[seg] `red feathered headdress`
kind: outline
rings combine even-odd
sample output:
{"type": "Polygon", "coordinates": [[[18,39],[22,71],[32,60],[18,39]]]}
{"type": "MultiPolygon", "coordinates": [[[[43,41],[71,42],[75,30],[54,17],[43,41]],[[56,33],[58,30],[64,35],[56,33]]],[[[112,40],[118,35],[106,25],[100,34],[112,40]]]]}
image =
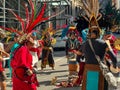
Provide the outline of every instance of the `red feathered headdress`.
{"type": "Polygon", "coordinates": [[[41,10],[36,17],[35,19],[34,15],[35,17],[34,12],[35,14],[34,10],[35,12],[34,7],[34,5],[32,1],[33,0],[28,0],[29,4],[31,8],[31,11],[29,11],[27,6],[25,5],[24,4],[25,10],[26,19],[25,17],[24,19],[22,18],[11,10],[10,10],[17,20],[20,22],[21,26],[21,30],[17,30],[12,28],[0,27],[1,28],[2,28],[11,32],[14,32],[20,35],[21,36],[23,36],[21,39],[25,38],[25,36],[29,35],[32,31],[35,26],[39,23],[43,21],[48,20],[49,17],[44,17],[43,18],[46,7],[46,4],[44,4],[42,8],[41,9],[41,10]]]}

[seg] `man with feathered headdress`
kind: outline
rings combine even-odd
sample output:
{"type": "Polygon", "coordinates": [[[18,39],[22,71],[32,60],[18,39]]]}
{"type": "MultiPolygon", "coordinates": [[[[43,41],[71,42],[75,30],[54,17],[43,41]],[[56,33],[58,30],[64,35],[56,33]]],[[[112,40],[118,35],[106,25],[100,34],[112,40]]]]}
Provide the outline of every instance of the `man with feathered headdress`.
{"type": "Polygon", "coordinates": [[[77,69],[78,71],[78,63],[76,59],[77,55],[76,53],[82,42],[82,39],[81,39],[77,30],[76,27],[70,26],[67,32],[67,35],[68,39],[66,41],[66,49],[65,47],[66,51],[66,57],[68,61],[69,73],[70,76],[75,75],[79,74],[78,73],[77,69]]]}
{"type": "Polygon", "coordinates": [[[36,90],[38,85],[38,81],[37,80],[36,75],[33,71],[32,63],[33,61],[32,56],[30,52],[30,49],[33,47],[34,43],[32,36],[31,38],[31,33],[32,33],[35,26],[39,23],[43,21],[48,20],[49,17],[44,17],[44,13],[46,8],[46,4],[43,4],[43,8],[42,6],[41,11],[37,11],[39,12],[35,15],[35,11],[36,11],[34,7],[35,7],[32,1],[33,0],[28,0],[28,3],[31,9],[30,11],[28,8],[29,7],[24,4],[25,10],[26,19],[25,17],[24,19],[18,15],[10,9],[10,11],[20,23],[21,25],[21,30],[17,30],[13,28],[9,28],[3,27],[0,26],[0,28],[2,28],[9,31],[17,33],[19,36],[18,41],[17,43],[19,44],[14,50],[12,53],[11,61],[10,64],[12,68],[12,78],[13,86],[13,90],[36,90]]]}
{"type": "Polygon", "coordinates": [[[108,90],[108,84],[105,83],[107,83],[106,80],[104,85],[104,78],[101,71],[97,60],[95,56],[95,54],[100,57],[101,60],[103,60],[105,53],[108,53],[109,54],[112,61],[112,65],[115,67],[117,67],[117,59],[113,52],[111,51],[110,50],[107,44],[104,40],[99,39],[101,32],[100,28],[97,21],[100,19],[98,19],[99,17],[99,4],[98,0],[88,0],[86,1],[82,0],[84,6],[85,12],[86,10],[87,17],[83,17],[87,19],[85,20],[88,20],[89,24],[88,39],[88,40],[84,42],[80,49],[79,55],[84,55],[85,57],[85,66],[83,76],[82,90],[108,90]],[[93,52],[90,46],[90,42],[91,42],[94,49],[94,50],[93,52]]]}
{"type": "Polygon", "coordinates": [[[51,32],[48,30],[44,32],[42,42],[43,40],[42,46],[43,44],[42,52],[42,56],[41,67],[42,71],[45,67],[46,68],[47,63],[52,69],[53,70],[54,70],[55,64],[53,56],[53,49],[52,45],[53,39],[51,35],[51,32]]]}

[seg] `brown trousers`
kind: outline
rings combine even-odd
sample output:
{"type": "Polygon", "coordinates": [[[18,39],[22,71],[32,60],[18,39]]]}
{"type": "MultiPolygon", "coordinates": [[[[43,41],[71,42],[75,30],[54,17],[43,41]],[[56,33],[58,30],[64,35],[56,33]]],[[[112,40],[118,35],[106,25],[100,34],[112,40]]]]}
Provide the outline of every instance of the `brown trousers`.
{"type": "Polygon", "coordinates": [[[89,64],[85,64],[85,66],[83,76],[82,89],[82,90],[86,90],[86,85],[87,75],[87,71],[91,71],[89,70],[94,71],[98,71],[100,76],[99,77],[99,90],[104,90],[104,78],[101,71],[99,67],[99,65],[89,64]]]}

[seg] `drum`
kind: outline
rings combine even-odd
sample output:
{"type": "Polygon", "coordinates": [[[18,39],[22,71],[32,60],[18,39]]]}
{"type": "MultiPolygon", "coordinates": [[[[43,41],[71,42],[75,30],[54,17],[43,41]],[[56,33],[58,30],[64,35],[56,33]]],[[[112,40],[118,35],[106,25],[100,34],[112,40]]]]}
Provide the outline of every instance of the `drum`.
{"type": "Polygon", "coordinates": [[[68,64],[69,70],[69,74],[72,75],[77,73],[78,71],[78,63],[75,61],[69,61],[69,66],[68,64]]]}

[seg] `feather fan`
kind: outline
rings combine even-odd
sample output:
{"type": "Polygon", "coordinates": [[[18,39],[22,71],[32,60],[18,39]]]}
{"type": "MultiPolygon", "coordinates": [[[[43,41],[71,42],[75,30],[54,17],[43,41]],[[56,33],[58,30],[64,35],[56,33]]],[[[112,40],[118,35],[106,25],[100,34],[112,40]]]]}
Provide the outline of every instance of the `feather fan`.
{"type": "Polygon", "coordinates": [[[99,14],[99,1],[97,0],[82,0],[83,5],[83,9],[84,9],[88,18],[90,19],[91,15],[93,15],[97,18],[99,14]]]}

